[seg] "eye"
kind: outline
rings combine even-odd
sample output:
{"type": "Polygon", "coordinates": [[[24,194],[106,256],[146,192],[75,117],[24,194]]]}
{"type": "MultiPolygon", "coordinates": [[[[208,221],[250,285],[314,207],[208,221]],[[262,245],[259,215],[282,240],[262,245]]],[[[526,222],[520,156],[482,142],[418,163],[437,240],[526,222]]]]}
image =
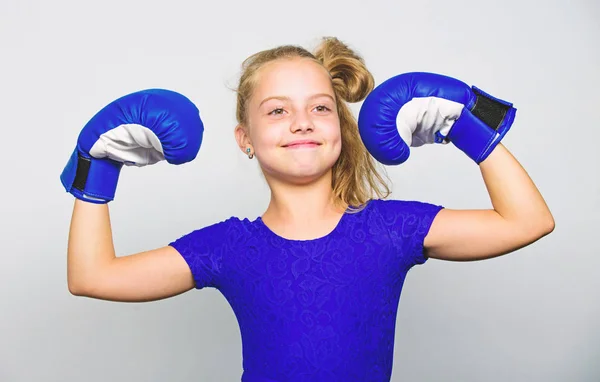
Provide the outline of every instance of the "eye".
{"type": "Polygon", "coordinates": [[[284,110],[283,108],[276,108],[274,109],[267,114],[269,115],[279,115],[283,114],[284,110]]]}
{"type": "Polygon", "coordinates": [[[319,105],[315,107],[315,111],[316,110],[319,112],[326,112],[331,111],[331,109],[324,105],[319,105]]]}

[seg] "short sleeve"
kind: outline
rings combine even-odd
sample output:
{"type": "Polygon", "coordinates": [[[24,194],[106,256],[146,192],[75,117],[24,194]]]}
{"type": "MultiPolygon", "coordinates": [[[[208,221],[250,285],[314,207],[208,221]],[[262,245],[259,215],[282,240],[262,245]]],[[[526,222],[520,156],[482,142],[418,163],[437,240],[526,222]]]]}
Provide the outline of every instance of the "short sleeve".
{"type": "Polygon", "coordinates": [[[226,255],[228,250],[226,237],[228,230],[234,219],[230,219],[206,227],[195,230],[168,244],[175,248],[181,255],[187,263],[192,273],[195,283],[195,289],[201,289],[207,287],[219,288],[219,279],[223,269],[223,260],[226,255]]]}
{"type": "Polygon", "coordinates": [[[436,216],[444,207],[440,205],[417,201],[387,200],[380,201],[379,210],[388,229],[393,244],[396,249],[401,252],[406,262],[407,269],[418,264],[424,264],[428,259],[424,252],[424,241],[436,216]]]}

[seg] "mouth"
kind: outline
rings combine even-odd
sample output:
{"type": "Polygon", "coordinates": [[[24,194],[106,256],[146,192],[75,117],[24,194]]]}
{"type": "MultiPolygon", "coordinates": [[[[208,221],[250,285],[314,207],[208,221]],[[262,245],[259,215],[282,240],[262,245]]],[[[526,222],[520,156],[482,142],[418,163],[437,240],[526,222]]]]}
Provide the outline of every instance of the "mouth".
{"type": "Polygon", "coordinates": [[[313,140],[300,140],[296,141],[293,141],[282,146],[285,148],[309,148],[316,147],[321,145],[322,144],[318,142],[313,140]]]}

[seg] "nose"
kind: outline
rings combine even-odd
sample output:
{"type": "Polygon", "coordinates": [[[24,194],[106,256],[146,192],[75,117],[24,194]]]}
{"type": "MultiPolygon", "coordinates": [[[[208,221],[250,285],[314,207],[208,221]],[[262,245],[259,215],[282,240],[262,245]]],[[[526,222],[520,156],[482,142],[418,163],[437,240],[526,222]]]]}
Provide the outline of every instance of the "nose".
{"type": "Polygon", "coordinates": [[[290,127],[292,133],[303,132],[313,131],[314,127],[313,122],[309,115],[305,112],[297,112],[294,120],[290,127]]]}

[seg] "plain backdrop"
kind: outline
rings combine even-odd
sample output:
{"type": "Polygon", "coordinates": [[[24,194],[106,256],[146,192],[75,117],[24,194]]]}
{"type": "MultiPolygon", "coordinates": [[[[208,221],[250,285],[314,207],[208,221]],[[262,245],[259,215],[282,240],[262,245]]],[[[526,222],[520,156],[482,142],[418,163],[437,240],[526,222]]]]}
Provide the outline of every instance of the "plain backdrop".
{"type": "MultiPolygon", "coordinates": [[[[2,243],[0,270],[0,382],[41,381],[239,381],[242,370],[240,333],[233,312],[218,290],[207,289],[152,303],[116,303],[71,296],[66,285],[66,247],[73,201],[58,179],[72,151],[81,128],[96,111],[117,97],[143,88],[164,87],[183,92],[198,105],[205,125],[204,141],[196,161],[178,167],[164,162],[148,168],[124,168],[110,214],[118,257],[161,246],[188,232],[234,215],[253,219],[265,210],[270,196],[256,161],[249,161],[234,143],[235,88],[242,60],[253,53],[282,44],[297,44],[313,49],[321,36],[337,36],[362,55],[378,83],[406,71],[430,71],[453,76],[512,102],[518,109],[516,122],[503,142],[532,176],[556,217],[554,233],[519,251],[494,259],[463,264],[433,260],[410,270],[398,310],[393,381],[496,381],[591,382],[600,380],[600,180],[598,144],[600,140],[600,7],[597,1],[478,0],[432,1],[215,1],[0,1],[0,67],[2,243]]],[[[453,208],[490,208],[490,203],[478,167],[453,145],[416,148],[406,164],[387,168],[395,198],[423,200],[453,208]]]]}

